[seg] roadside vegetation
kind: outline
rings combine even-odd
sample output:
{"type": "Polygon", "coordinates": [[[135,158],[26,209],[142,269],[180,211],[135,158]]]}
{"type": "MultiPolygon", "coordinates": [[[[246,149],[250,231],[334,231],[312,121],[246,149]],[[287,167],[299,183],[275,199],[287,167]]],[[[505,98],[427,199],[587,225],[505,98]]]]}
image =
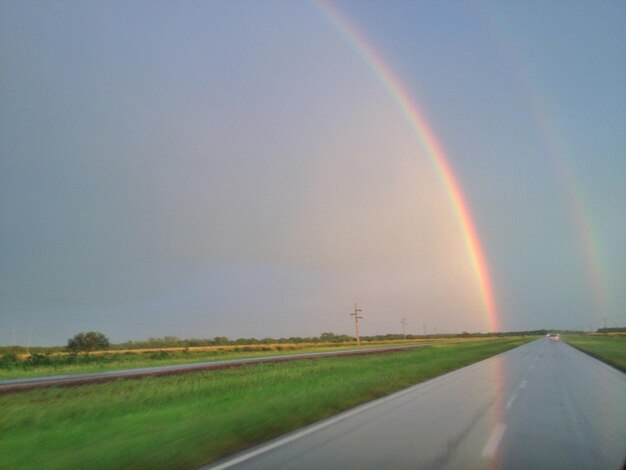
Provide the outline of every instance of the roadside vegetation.
{"type": "Polygon", "coordinates": [[[158,378],[148,378],[69,388],[52,388],[0,396],[0,451],[2,468],[75,469],[100,469],[123,468],[147,469],[194,468],[371,400],[518,346],[535,338],[525,337],[462,342],[381,355],[325,358],[283,363],[266,363],[225,370],[208,371],[158,378]]]}
{"type": "MultiPolygon", "coordinates": [[[[0,380],[56,375],[107,371],[202,362],[266,356],[353,349],[357,347],[354,339],[348,336],[324,333],[318,337],[306,338],[266,338],[262,339],[246,338],[231,340],[225,337],[203,340],[183,340],[173,337],[109,345],[108,338],[99,332],[80,333],[69,339],[67,347],[33,348],[29,351],[14,347],[0,347],[0,380]]],[[[504,334],[477,334],[463,333],[455,335],[429,335],[425,336],[407,335],[384,335],[361,338],[363,348],[399,345],[477,340],[491,340],[502,338],[504,334]]],[[[529,335],[536,332],[523,332],[529,335]]]]}
{"type": "Polygon", "coordinates": [[[563,338],[567,343],[588,354],[626,373],[626,333],[620,332],[610,332],[603,334],[571,335],[567,335],[563,338]]]}

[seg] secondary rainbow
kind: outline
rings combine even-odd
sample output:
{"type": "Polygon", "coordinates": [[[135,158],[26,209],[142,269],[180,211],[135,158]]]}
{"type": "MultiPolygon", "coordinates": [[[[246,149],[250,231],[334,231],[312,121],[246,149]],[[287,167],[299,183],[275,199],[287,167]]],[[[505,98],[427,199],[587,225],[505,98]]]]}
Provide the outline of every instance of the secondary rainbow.
{"type": "Polygon", "coordinates": [[[471,263],[476,275],[482,294],[488,325],[491,331],[498,331],[500,327],[498,317],[495,298],[484,253],[470,212],[459,184],[449,164],[443,149],[415,102],[400,81],[375,50],[352,24],[346,21],[339,11],[327,2],[318,0],[314,3],[323,13],[371,69],[386,89],[404,116],[407,122],[426,150],[429,158],[450,200],[461,227],[471,263]]]}
{"type": "Polygon", "coordinates": [[[548,100],[541,92],[531,74],[529,68],[521,63],[521,55],[508,31],[503,28],[494,10],[484,3],[475,3],[475,10],[482,19],[485,27],[494,35],[505,52],[503,56],[508,62],[528,99],[529,104],[536,121],[537,128],[544,138],[549,155],[553,162],[556,179],[571,219],[576,229],[576,233],[586,267],[586,273],[595,311],[595,318],[598,325],[601,318],[608,315],[609,303],[607,288],[610,283],[599,240],[598,229],[592,221],[591,212],[586,203],[587,199],[583,193],[579,178],[575,174],[573,162],[569,161],[565,143],[560,137],[548,108],[548,100]]]}

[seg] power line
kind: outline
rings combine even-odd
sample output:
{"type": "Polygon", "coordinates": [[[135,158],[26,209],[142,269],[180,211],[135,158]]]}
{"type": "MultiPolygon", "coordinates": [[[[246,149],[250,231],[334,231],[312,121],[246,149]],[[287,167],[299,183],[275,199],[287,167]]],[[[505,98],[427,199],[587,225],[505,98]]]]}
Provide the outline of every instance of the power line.
{"type": "Polygon", "coordinates": [[[360,310],[355,302],[354,313],[349,314],[351,315],[349,316],[354,316],[355,320],[355,327],[356,339],[357,345],[360,345],[359,322],[359,319],[362,319],[363,317],[358,315],[359,312],[363,312],[361,308],[360,310]]]}

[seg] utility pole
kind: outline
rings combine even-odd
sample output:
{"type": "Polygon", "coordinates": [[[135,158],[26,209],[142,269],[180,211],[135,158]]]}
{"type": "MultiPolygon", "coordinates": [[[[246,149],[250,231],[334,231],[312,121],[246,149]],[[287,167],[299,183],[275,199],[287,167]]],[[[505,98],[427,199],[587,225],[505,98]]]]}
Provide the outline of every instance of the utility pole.
{"type": "Polygon", "coordinates": [[[604,324],[604,328],[607,329],[607,319],[609,318],[605,317],[603,319],[602,317],[604,324]]]}
{"type": "Polygon", "coordinates": [[[363,312],[361,308],[360,310],[355,302],[354,313],[349,314],[355,317],[355,327],[356,339],[357,345],[360,345],[359,324],[359,319],[361,319],[364,317],[360,316],[359,317],[359,312],[363,312]]]}
{"type": "Polygon", "coordinates": [[[30,350],[29,352],[31,339],[32,331],[32,327],[29,327],[28,334],[27,344],[26,349],[27,354],[30,354],[30,350]]]}
{"type": "Polygon", "coordinates": [[[426,335],[426,325],[427,324],[423,323],[423,337],[427,336],[426,335]]]}
{"type": "Polygon", "coordinates": [[[406,340],[406,326],[407,322],[406,318],[403,318],[401,322],[402,325],[403,339],[406,340]]]}

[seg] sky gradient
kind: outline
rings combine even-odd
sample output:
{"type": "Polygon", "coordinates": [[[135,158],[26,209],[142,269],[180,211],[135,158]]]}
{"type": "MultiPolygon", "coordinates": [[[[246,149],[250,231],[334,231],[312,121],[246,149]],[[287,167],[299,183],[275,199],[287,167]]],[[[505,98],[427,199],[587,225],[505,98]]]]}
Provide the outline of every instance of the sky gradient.
{"type": "Polygon", "coordinates": [[[362,335],[400,332],[403,317],[411,333],[603,327],[626,325],[626,67],[626,7],[620,3],[558,2],[527,4],[436,2],[83,2],[0,2],[0,344],[63,344],[78,331],[100,330],[116,342],[162,336],[197,337],[267,337],[316,336],[325,331],[352,334],[354,301],[363,309],[362,335]],[[489,278],[492,314],[467,235],[470,222],[489,278]],[[436,159],[447,165],[467,214],[461,217],[436,159]],[[423,121],[411,123],[411,111],[423,121]]]}

